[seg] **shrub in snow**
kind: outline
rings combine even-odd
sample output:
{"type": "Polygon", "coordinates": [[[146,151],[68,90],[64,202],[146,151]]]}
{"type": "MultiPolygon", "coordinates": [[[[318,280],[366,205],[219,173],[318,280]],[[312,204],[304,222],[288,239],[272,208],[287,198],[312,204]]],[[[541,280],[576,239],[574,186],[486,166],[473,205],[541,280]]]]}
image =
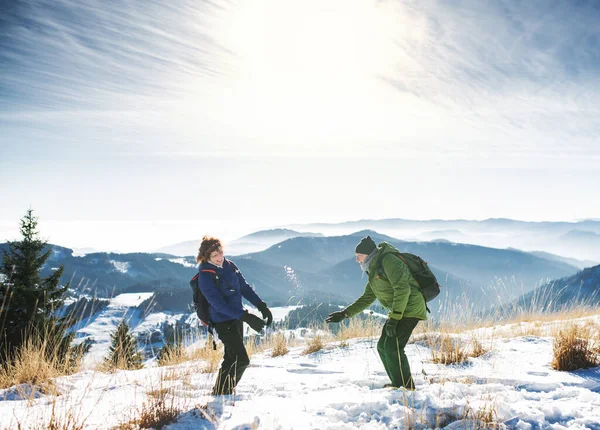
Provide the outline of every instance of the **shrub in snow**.
{"type": "Polygon", "coordinates": [[[567,371],[595,367],[600,365],[600,352],[594,340],[590,326],[579,326],[574,324],[558,332],[554,339],[552,367],[556,370],[567,371]]]}

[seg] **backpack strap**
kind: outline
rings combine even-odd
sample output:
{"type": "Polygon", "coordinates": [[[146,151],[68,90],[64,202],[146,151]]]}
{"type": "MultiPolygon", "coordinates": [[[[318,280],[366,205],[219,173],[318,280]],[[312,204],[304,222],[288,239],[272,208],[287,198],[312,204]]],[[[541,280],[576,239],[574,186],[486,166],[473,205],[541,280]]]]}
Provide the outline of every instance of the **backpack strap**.
{"type": "MultiPolygon", "coordinates": [[[[216,272],[216,271],[209,269],[202,269],[201,272],[206,273],[210,273],[213,277],[213,279],[217,288],[219,288],[220,281],[219,277],[216,272]]],[[[210,334],[212,338],[213,348],[215,350],[217,349],[214,332],[214,327],[211,320],[210,322],[209,320],[209,326],[208,324],[207,330],[210,334]]]]}
{"type": "Polygon", "coordinates": [[[220,284],[220,279],[218,275],[215,270],[209,269],[202,269],[201,272],[208,273],[210,273],[212,276],[214,281],[217,288],[219,288],[220,284]]]}
{"type": "MultiPolygon", "coordinates": [[[[377,276],[386,280],[389,282],[389,281],[385,275],[384,269],[383,268],[382,259],[386,256],[384,255],[379,259],[377,269],[377,276]]],[[[394,252],[392,254],[399,258],[406,265],[407,271],[408,269],[412,276],[412,273],[406,261],[398,251],[398,253],[394,252]]],[[[427,305],[427,303],[425,300],[425,305],[427,313],[431,313],[431,312],[427,305]]],[[[424,297],[423,293],[419,284],[415,278],[415,281],[419,287],[419,290],[423,296],[424,297]]],[[[414,275],[413,278],[414,280],[414,275]]]]}
{"type": "Polygon", "coordinates": [[[232,267],[236,273],[239,273],[240,271],[236,264],[232,261],[227,259],[226,260],[232,267]]]}

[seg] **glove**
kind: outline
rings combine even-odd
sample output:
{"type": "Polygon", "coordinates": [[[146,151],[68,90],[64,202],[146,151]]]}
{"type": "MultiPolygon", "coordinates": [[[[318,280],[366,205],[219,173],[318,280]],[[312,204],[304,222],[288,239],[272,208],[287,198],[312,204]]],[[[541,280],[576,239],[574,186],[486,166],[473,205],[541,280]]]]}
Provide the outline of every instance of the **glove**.
{"type": "Polygon", "coordinates": [[[245,309],[241,319],[245,322],[255,331],[260,333],[264,327],[265,323],[262,319],[255,315],[250,313],[246,310],[245,309]]]}
{"type": "Polygon", "coordinates": [[[348,317],[347,316],[345,308],[344,310],[338,311],[333,312],[329,314],[327,318],[325,319],[326,323],[336,323],[341,322],[344,318],[348,317]]]}
{"type": "Polygon", "coordinates": [[[262,315],[263,319],[266,319],[266,326],[270,326],[271,325],[273,320],[273,316],[271,312],[267,306],[266,303],[263,302],[258,308],[262,315]]]}
{"type": "Polygon", "coordinates": [[[384,326],[384,328],[386,336],[391,337],[396,337],[397,335],[397,329],[399,321],[400,320],[392,319],[394,318],[389,318],[386,322],[384,326]]]}

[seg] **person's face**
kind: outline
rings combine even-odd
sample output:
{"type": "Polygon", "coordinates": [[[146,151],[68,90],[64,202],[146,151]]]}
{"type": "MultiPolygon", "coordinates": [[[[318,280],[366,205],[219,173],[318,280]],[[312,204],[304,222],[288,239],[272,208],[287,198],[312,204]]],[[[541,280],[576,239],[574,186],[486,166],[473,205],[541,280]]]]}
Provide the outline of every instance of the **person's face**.
{"type": "Polygon", "coordinates": [[[362,264],[368,256],[367,254],[356,253],[355,255],[356,257],[355,259],[357,263],[362,264]]]}
{"type": "Polygon", "coordinates": [[[223,249],[219,247],[216,250],[212,251],[209,257],[210,262],[216,265],[221,266],[222,266],[224,259],[224,254],[223,249]]]}

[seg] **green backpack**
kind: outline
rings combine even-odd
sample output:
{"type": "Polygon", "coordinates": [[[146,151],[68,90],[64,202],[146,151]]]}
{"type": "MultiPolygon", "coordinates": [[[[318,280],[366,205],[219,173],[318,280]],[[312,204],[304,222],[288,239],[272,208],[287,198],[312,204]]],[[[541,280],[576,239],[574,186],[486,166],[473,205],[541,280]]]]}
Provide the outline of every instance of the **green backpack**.
{"type": "MultiPolygon", "coordinates": [[[[418,284],[420,290],[426,302],[430,301],[439,295],[440,291],[440,286],[435,276],[429,267],[427,262],[420,257],[416,255],[409,253],[394,252],[393,255],[395,255],[405,263],[414,279],[418,284]]],[[[387,280],[382,266],[380,262],[377,272],[380,277],[387,280]]],[[[430,312],[429,308],[426,309],[430,312]]]]}

